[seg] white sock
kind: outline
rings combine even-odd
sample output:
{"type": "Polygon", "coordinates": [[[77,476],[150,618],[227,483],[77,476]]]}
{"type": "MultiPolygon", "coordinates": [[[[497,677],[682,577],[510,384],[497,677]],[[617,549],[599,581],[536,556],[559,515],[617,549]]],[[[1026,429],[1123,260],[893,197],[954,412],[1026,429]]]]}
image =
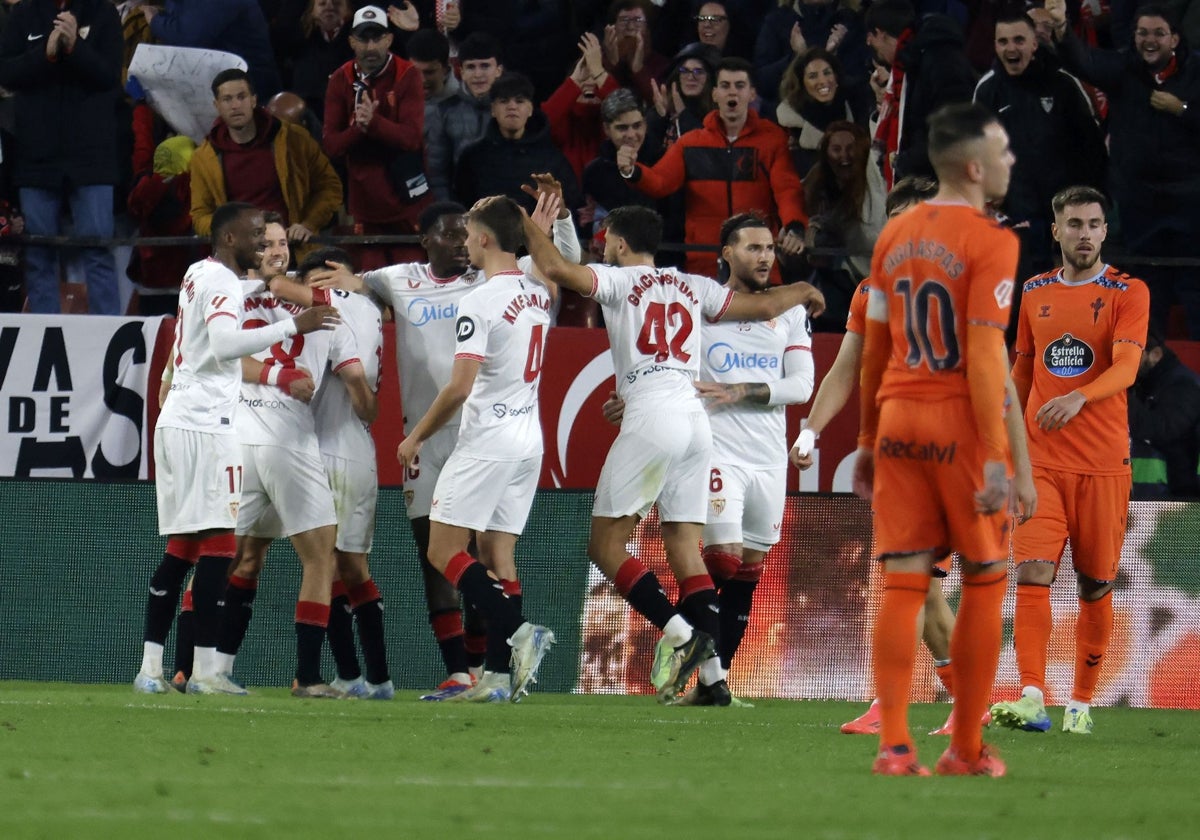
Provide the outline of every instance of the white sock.
{"type": "Polygon", "coordinates": [[[663,634],[664,638],[671,647],[678,647],[686,643],[692,638],[693,632],[692,626],[680,615],[676,613],[667,623],[663,629],[663,634]]]}
{"type": "Polygon", "coordinates": [[[721,665],[719,657],[712,656],[702,664],[700,670],[700,682],[709,686],[727,678],[727,671],[721,665]]]}
{"type": "Polygon", "coordinates": [[[1037,701],[1039,705],[1043,706],[1045,705],[1044,694],[1042,690],[1032,686],[1025,686],[1022,690],[1022,697],[1029,697],[1037,701]]]}
{"type": "Polygon", "coordinates": [[[477,681],[482,678],[484,671],[483,666],[471,666],[468,670],[470,675],[477,681]]]}
{"type": "Polygon", "coordinates": [[[449,675],[449,679],[462,684],[469,685],[474,681],[470,673],[456,672],[449,675]]]}
{"type": "Polygon", "coordinates": [[[215,673],[232,675],[236,654],[230,654],[214,651],[214,667],[215,673]]]}
{"type": "Polygon", "coordinates": [[[141,668],[141,672],[155,678],[161,678],[163,675],[163,665],[164,645],[147,641],[144,644],[143,658],[141,668]]]}
{"type": "Polygon", "coordinates": [[[1071,700],[1066,707],[1066,712],[1076,711],[1080,713],[1089,713],[1091,704],[1075,700],[1071,700]]]}
{"type": "Polygon", "coordinates": [[[202,648],[197,646],[194,650],[193,672],[192,675],[193,679],[207,679],[215,675],[216,671],[215,665],[216,647],[206,647],[202,648]]]}

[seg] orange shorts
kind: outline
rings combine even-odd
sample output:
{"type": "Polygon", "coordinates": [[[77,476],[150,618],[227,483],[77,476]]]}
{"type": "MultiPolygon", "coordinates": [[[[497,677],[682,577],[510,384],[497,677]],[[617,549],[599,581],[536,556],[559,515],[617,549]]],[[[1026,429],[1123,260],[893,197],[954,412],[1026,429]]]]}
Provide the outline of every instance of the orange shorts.
{"type": "Polygon", "coordinates": [[[1073,568],[1078,573],[1097,581],[1110,582],[1115,580],[1124,539],[1132,481],[1132,475],[1090,475],[1063,472],[1034,466],[1033,472],[1037,496],[1036,516],[1016,528],[1013,539],[1014,558],[1017,565],[1027,562],[1052,562],[1058,568],[1067,539],[1071,543],[1073,568]]]}
{"type": "Polygon", "coordinates": [[[1009,521],[1006,511],[984,516],[975,511],[974,493],[982,486],[984,456],[974,433],[975,423],[969,399],[953,399],[934,402],[890,398],[882,406],[875,450],[874,521],[877,557],[931,552],[940,559],[954,550],[966,561],[984,563],[1004,561],[1008,558],[1007,539],[1009,521]]]}

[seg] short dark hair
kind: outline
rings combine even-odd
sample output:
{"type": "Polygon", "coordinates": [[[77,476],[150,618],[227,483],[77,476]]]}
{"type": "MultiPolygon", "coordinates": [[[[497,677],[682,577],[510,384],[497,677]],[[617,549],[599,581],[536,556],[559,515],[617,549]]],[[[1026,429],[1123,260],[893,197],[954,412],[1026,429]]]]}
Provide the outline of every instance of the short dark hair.
{"type": "Polygon", "coordinates": [[[247,85],[252,95],[256,93],[253,83],[247,71],[237,68],[229,68],[219,72],[213,79],[211,85],[212,92],[215,100],[217,98],[219,89],[223,84],[234,81],[244,81],[247,85]]]}
{"type": "Polygon", "coordinates": [[[627,11],[636,9],[642,11],[646,14],[648,21],[652,11],[652,5],[646,0],[617,0],[609,6],[609,23],[614,23],[619,13],[623,11],[627,11]]]}
{"type": "Polygon", "coordinates": [[[1158,17],[1166,21],[1172,34],[1176,34],[1179,30],[1178,20],[1173,10],[1161,3],[1155,2],[1149,2],[1141,5],[1136,8],[1132,21],[1135,25],[1138,20],[1144,17],[1158,17]]]}
{"type": "Polygon", "coordinates": [[[512,199],[507,196],[498,196],[477,209],[473,207],[467,214],[468,220],[488,229],[495,238],[499,249],[507,253],[515,253],[525,245],[524,224],[524,215],[519,205],[512,199]]]}
{"type": "Polygon", "coordinates": [[[437,62],[449,67],[449,41],[438,29],[424,28],[414,32],[408,41],[407,46],[409,59],[414,61],[437,62]]]}
{"type": "Polygon", "coordinates": [[[714,75],[714,82],[722,71],[733,72],[745,72],[748,76],[752,86],[754,83],[754,78],[755,74],[753,65],[746,59],[736,56],[727,56],[718,63],[714,75]]]}
{"type": "Polygon", "coordinates": [[[742,230],[752,228],[770,229],[764,217],[757,212],[752,211],[737,214],[726,219],[721,226],[719,236],[719,242],[722,247],[735,244],[739,237],[737,236],[742,230]]]}
{"type": "Polygon", "coordinates": [[[331,246],[321,248],[307,255],[297,266],[297,275],[303,280],[309,273],[318,270],[323,270],[327,268],[326,262],[332,262],[344,264],[354,271],[354,265],[349,253],[338,247],[331,246]]]}
{"type": "Polygon", "coordinates": [[[661,215],[652,209],[636,205],[627,205],[612,210],[603,220],[604,229],[611,234],[625,239],[632,251],[636,253],[656,253],[662,240],[663,222],[661,215]]]}
{"type": "Polygon", "coordinates": [[[506,72],[494,82],[490,92],[491,101],[523,99],[532,102],[534,101],[535,89],[529,78],[523,74],[516,72],[506,72]]]}
{"type": "Polygon", "coordinates": [[[1093,187],[1085,185],[1074,185],[1061,190],[1054,195],[1051,202],[1053,212],[1056,216],[1064,211],[1065,207],[1083,205],[1095,203],[1101,207],[1102,214],[1107,218],[1109,210],[1108,201],[1105,195],[1099,190],[1093,187]]]}
{"type": "Polygon", "coordinates": [[[1036,31],[1036,26],[1033,20],[1023,8],[1018,6],[1003,8],[997,15],[995,21],[996,25],[1002,24],[1023,23],[1027,24],[1030,28],[1036,31]]]}
{"type": "Polygon", "coordinates": [[[468,208],[457,202],[447,200],[435,202],[424,209],[418,217],[418,230],[421,235],[427,235],[443,216],[454,215],[465,215],[468,208]]]}
{"type": "Polygon", "coordinates": [[[867,10],[864,17],[865,32],[870,33],[878,29],[894,37],[899,37],[904,31],[912,26],[916,19],[915,9],[909,0],[877,0],[867,10]]]}
{"type": "Polygon", "coordinates": [[[287,227],[284,216],[276,211],[264,211],[264,224],[278,224],[285,228],[287,227]]]}
{"type": "Polygon", "coordinates": [[[467,36],[458,47],[458,58],[460,62],[472,60],[484,60],[490,58],[496,59],[498,63],[503,64],[502,50],[498,40],[486,32],[476,31],[467,36]]]}
{"type": "Polygon", "coordinates": [[[887,196],[885,203],[885,213],[889,216],[899,207],[915,204],[933,197],[938,192],[938,185],[935,180],[920,176],[908,176],[897,181],[887,196]]]}
{"type": "Polygon", "coordinates": [[[623,115],[632,111],[636,111],[644,116],[644,109],[638,97],[629,88],[619,88],[606,96],[602,102],[600,110],[602,122],[607,125],[613,122],[623,115]]]}
{"type": "Polygon", "coordinates": [[[233,222],[244,213],[253,212],[260,212],[258,207],[246,202],[235,202],[226,202],[214,211],[211,222],[211,241],[214,248],[218,245],[221,237],[233,222]]]}
{"type": "Polygon", "coordinates": [[[987,108],[977,103],[954,103],[941,107],[928,118],[928,155],[936,170],[939,159],[962,144],[983,139],[989,125],[999,123],[998,118],[987,108]]]}

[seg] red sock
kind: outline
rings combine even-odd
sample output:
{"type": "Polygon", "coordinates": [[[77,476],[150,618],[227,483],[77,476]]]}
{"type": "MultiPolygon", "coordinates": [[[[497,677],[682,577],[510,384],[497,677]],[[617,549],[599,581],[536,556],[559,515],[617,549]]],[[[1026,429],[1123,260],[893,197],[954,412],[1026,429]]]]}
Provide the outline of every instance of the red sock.
{"type": "Polygon", "coordinates": [[[955,697],[952,661],[942,665],[935,665],[935,669],[938,677],[948,693],[951,697],[955,697]]]}
{"type": "Polygon", "coordinates": [[[1014,644],[1018,669],[1022,686],[1032,686],[1044,691],[1048,647],[1053,625],[1050,598],[1050,585],[1018,583],[1016,587],[1016,606],[1014,632],[1014,644]]]}
{"type": "Polygon", "coordinates": [[[960,758],[973,762],[979,757],[982,746],[980,721],[989,704],[1002,643],[1002,606],[1007,586],[1007,573],[1002,563],[999,570],[989,569],[980,574],[964,576],[961,601],[951,640],[951,652],[956,691],[955,704],[956,726],[950,743],[960,758]]]}
{"type": "Polygon", "coordinates": [[[328,626],[330,608],[328,604],[308,601],[297,601],[295,615],[295,623],[325,628],[328,626]]]}
{"type": "Polygon", "coordinates": [[[917,642],[916,619],[924,602],[930,579],[930,574],[886,572],[883,601],[875,622],[873,645],[874,670],[881,713],[881,746],[887,748],[903,746],[913,749],[913,743],[908,729],[907,714],[917,642]]]}
{"type": "Polygon", "coordinates": [[[1076,656],[1072,699],[1085,703],[1090,703],[1100,676],[1104,658],[1110,643],[1113,621],[1112,593],[1110,591],[1097,600],[1081,600],[1076,629],[1076,656]]]}

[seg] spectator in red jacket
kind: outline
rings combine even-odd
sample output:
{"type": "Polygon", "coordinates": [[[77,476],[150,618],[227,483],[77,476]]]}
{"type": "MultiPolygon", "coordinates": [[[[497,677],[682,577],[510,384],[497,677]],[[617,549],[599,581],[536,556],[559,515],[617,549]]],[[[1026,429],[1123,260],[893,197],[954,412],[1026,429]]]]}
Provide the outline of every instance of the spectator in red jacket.
{"type": "MultiPolygon", "coordinates": [[[[340,67],[330,78],[325,100],[323,147],[330,158],[344,158],[347,174],[349,211],[364,234],[416,233],[419,214],[429,200],[423,157],[424,104],[421,74],[412,63],[391,53],[392,35],[388,32],[386,12],[375,6],[364,6],[355,14],[349,39],[356,58],[340,67]]],[[[377,246],[360,252],[359,263],[366,270],[415,259],[410,247],[377,246]]]]}
{"type": "Polygon", "coordinates": [[[595,157],[605,136],[601,114],[601,101],[619,87],[616,80],[604,67],[600,40],[592,33],[584,33],[579,42],[580,58],[572,72],[541,107],[549,123],[551,138],[570,163],[577,180],[581,180],[584,167],[595,157]]]}
{"type": "MultiPolygon", "coordinates": [[[[759,116],[748,105],[757,95],[751,81],[752,67],[745,59],[725,58],[718,66],[713,97],[718,107],[705,118],[703,127],[684,134],[652,168],[637,162],[634,148],[625,145],[617,149],[617,163],[622,176],[631,180],[637,189],[657,199],[685,189],[685,232],[687,244],[717,245],[722,221],[737,213],[758,211],[777,233],[780,252],[793,257],[803,250],[803,225],[807,223],[802,183],[793,166],[784,130],[759,116]]],[[[716,250],[710,252],[688,251],[686,271],[715,276],[717,269],[716,250]]]]}

